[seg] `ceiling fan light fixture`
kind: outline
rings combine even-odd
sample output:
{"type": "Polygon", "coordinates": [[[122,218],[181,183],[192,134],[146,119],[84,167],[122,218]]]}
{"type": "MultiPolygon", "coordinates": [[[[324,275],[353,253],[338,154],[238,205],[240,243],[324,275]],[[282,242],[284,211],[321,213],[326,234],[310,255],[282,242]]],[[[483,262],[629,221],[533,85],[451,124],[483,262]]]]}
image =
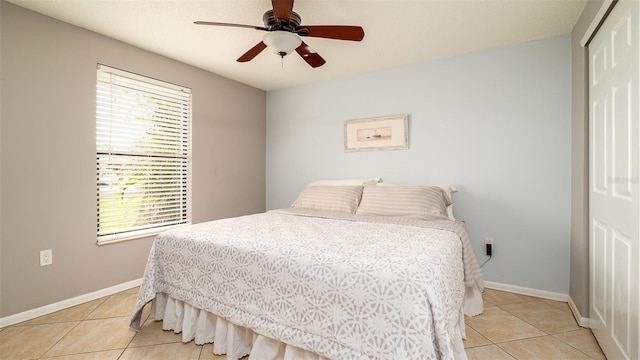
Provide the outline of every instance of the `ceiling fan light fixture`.
{"type": "Polygon", "coordinates": [[[298,35],[287,31],[272,31],[266,33],[263,38],[263,42],[274,52],[282,57],[286,56],[292,52],[301,45],[302,41],[298,35]]]}

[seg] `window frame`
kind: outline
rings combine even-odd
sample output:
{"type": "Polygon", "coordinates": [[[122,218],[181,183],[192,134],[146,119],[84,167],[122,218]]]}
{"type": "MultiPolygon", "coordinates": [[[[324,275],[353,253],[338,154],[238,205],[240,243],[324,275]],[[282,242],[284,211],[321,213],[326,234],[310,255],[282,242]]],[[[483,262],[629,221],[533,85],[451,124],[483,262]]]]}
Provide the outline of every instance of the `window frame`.
{"type": "MultiPolygon", "coordinates": [[[[192,106],[193,99],[189,88],[97,63],[96,76],[96,154],[96,244],[101,245],[152,236],[173,228],[192,224],[192,106]],[[143,199],[160,201],[162,205],[155,215],[145,215],[143,225],[134,224],[130,226],[101,233],[101,223],[104,229],[105,218],[103,201],[113,200],[108,197],[115,197],[114,183],[121,189],[127,189],[127,182],[121,177],[117,180],[109,180],[115,173],[130,175],[135,174],[140,190],[134,195],[125,196],[124,190],[121,191],[121,202],[143,199]],[[134,109],[146,106],[153,109],[145,116],[128,114],[119,117],[113,107],[105,110],[109,104],[113,104],[114,94],[122,96],[123,88],[129,89],[136,101],[129,109],[132,114],[134,109]],[[176,129],[166,131],[167,116],[164,110],[152,106],[158,106],[158,95],[152,91],[145,93],[145,88],[160,90],[165,94],[174,94],[179,111],[172,121],[176,129]],[[112,136],[110,131],[103,130],[105,126],[122,125],[133,120],[140,120],[146,125],[148,130],[128,133],[125,126],[113,132],[121,134],[112,136]],[[170,185],[162,185],[177,192],[175,199],[167,200],[163,190],[158,190],[158,172],[164,173],[166,167],[171,172],[170,185]],[[137,141],[131,141],[127,150],[114,150],[122,139],[122,132],[133,135],[137,141]],[[153,222],[165,215],[157,215],[164,210],[172,211],[169,221],[153,222]],[[157,138],[161,136],[164,141],[166,136],[171,138],[167,149],[157,138]],[[105,161],[105,157],[119,158],[113,162],[119,163],[120,167],[105,161]],[[131,89],[121,84],[122,80],[132,85],[131,89]],[[163,135],[157,135],[161,126],[163,135]],[[138,174],[147,172],[146,178],[138,174]]],[[[136,214],[144,213],[146,203],[135,205],[127,210],[135,209],[136,214]]],[[[123,215],[123,221],[130,221],[127,216],[132,217],[140,215],[123,215]]],[[[125,209],[124,205],[120,203],[113,208],[125,209]]]]}

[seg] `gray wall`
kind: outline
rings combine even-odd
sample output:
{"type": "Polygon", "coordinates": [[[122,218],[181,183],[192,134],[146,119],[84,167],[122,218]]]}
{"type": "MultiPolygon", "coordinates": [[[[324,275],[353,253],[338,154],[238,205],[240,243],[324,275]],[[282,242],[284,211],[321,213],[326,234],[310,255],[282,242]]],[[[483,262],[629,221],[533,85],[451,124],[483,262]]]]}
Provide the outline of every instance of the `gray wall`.
{"type": "Polygon", "coordinates": [[[143,239],[102,246],[96,246],[95,123],[96,62],[190,87],[193,95],[193,222],[265,211],[265,92],[136,48],[114,40],[55,20],[1,1],[1,102],[1,247],[0,316],[4,317],[133,280],[142,276],[152,238],[143,239]],[[53,249],[53,266],[39,267],[39,250],[53,249]]]}
{"type": "Polygon", "coordinates": [[[587,4],[571,35],[572,61],[572,104],[571,187],[571,242],[570,297],[583,317],[589,317],[589,255],[588,180],[588,120],[589,116],[587,48],[580,46],[580,42],[586,30],[603,3],[603,0],[591,0],[587,4]]]}
{"type": "Polygon", "coordinates": [[[419,183],[426,184],[453,183],[460,191],[454,195],[454,214],[466,221],[478,259],[484,261],[484,237],[494,237],[494,257],[483,269],[486,280],[565,294],[569,293],[569,280],[571,148],[571,38],[567,35],[485,51],[304,86],[267,92],[267,209],[289,206],[303,187],[313,179],[382,176],[386,182],[419,183]],[[343,121],[349,119],[399,114],[410,114],[410,150],[346,153],[343,149],[343,121]]]}

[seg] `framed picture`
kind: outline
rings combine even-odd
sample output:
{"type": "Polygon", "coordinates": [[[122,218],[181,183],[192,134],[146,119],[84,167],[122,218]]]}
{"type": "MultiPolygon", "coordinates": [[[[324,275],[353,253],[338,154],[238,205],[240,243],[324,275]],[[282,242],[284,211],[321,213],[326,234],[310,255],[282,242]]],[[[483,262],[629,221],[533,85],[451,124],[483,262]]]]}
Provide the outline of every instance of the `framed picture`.
{"type": "Polygon", "coordinates": [[[408,149],[408,115],[406,114],[388,116],[373,118],[346,120],[344,124],[344,148],[345,152],[408,149]]]}

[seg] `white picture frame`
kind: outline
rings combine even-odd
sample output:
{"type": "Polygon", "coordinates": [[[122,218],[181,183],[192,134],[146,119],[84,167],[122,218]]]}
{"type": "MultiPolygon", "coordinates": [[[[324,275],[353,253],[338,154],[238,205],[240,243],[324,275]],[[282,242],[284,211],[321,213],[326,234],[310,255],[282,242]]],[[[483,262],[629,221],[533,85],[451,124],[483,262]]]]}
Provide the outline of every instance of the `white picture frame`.
{"type": "Polygon", "coordinates": [[[380,117],[346,120],[344,123],[344,152],[367,151],[394,150],[399,150],[408,149],[408,114],[395,115],[380,117]]]}

